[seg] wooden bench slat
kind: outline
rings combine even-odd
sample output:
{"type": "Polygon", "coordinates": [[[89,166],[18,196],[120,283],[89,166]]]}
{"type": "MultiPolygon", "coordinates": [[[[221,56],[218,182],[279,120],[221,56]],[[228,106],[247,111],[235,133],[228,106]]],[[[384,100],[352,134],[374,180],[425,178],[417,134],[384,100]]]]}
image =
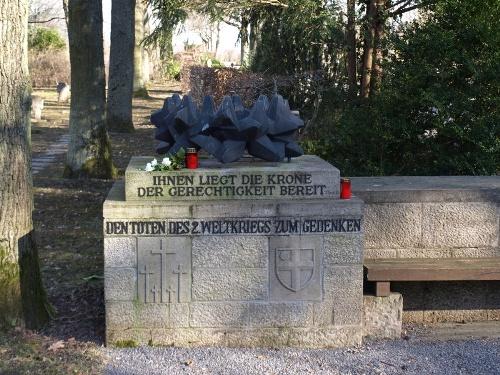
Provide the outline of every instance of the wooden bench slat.
{"type": "Polygon", "coordinates": [[[365,261],[365,267],[367,271],[367,279],[370,281],[459,281],[482,280],[500,280],[500,258],[473,258],[465,259],[454,258],[452,259],[377,259],[365,261]]]}

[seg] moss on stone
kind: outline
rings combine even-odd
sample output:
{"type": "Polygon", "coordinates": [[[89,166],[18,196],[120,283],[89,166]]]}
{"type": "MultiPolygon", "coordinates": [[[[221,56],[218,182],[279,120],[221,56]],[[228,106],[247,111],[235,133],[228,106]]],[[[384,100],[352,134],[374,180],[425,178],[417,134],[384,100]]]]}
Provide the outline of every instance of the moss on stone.
{"type": "Polygon", "coordinates": [[[140,98],[149,99],[150,97],[148,91],[145,87],[142,87],[134,91],[134,94],[133,94],[135,98],[140,98]]]}
{"type": "Polygon", "coordinates": [[[19,324],[22,320],[22,305],[20,285],[20,277],[19,266],[17,263],[13,263],[9,258],[7,250],[4,247],[0,246],[0,327],[9,328],[19,324]]]}
{"type": "Polygon", "coordinates": [[[123,118],[113,117],[108,117],[107,120],[107,129],[110,131],[120,133],[133,133],[135,130],[133,123],[131,119],[124,120],[123,118]]]}
{"type": "Polygon", "coordinates": [[[23,311],[23,319],[26,327],[30,329],[41,329],[53,317],[55,313],[53,308],[48,301],[47,295],[43,286],[40,270],[39,259],[37,247],[33,232],[32,231],[18,239],[19,255],[20,282],[23,311]]]}
{"type": "Polygon", "coordinates": [[[112,161],[112,149],[106,129],[104,126],[100,126],[93,131],[95,132],[90,139],[91,143],[85,147],[88,147],[87,153],[90,157],[78,169],[74,169],[70,166],[66,164],[63,174],[64,178],[90,178],[113,179],[118,178],[118,172],[112,161]]]}
{"type": "Polygon", "coordinates": [[[120,340],[113,342],[112,345],[117,348],[133,348],[138,347],[138,343],[136,341],[132,340],[120,340]]]}
{"type": "Polygon", "coordinates": [[[93,158],[89,159],[82,165],[81,169],[77,170],[73,170],[70,166],[66,165],[63,173],[63,177],[68,178],[91,178],[114,179],[118,177],[118,170],[114,165],[111,158],[111,152],[110,148],[106,148],[104,155],[100,158],[93,158]]]}

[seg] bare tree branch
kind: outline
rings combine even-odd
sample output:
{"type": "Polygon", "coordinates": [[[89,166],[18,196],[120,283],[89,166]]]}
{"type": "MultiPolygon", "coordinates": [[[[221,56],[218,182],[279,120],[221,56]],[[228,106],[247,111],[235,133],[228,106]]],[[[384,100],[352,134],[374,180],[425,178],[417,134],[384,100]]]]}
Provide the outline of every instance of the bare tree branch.
{"type": "Polygon", "coordinates": [[[29,24],[46,23],[56,20],[65,20],[65,17],[53,17],[47,20],[43,20],[39,21],[38,20],[28,21],[29,24]]]}
{"type": "Polygon", "coordinates": [[[398,16],[413,10],[418,9],[431,4],[435,2],[435,0],[429,0],[427,1],[423,1],[417,4],[408,7],[402,6],[394,11],[389,13],[389,16],[392,17],[398,16]]]}
{"type": "Polygon", "coordinates": [[[387,9],[391,9],[396,7],[404,3],[407,3],[403,5],[403,7],[408,5],[413,1],[411,0],[399,0],[395,2],[390,4],[387,8],[387,9]]]}

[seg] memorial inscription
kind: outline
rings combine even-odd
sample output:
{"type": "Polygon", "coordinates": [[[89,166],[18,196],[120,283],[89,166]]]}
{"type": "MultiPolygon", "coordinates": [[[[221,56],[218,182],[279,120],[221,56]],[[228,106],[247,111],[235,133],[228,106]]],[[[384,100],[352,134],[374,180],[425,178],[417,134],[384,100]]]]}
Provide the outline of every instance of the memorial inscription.
{"type": "Polygon", "coordinates": [[[309,168],[300,171],[295,162],[285,164],[285,169],[277,172],[274,163],[264,162],[246,163],[244,168],[240,168],[217,165],[213,160],[201,160],[199,169],[178,171],[174,174],[167,172],[149,172],[141,171],[147,159],[134,158],[126,172],[126,200],[183,200],[246,199],[289,199],[322,198],[329,197],[337,199],[339,194],[338,170],[328,165],[331,170],[327,173],[311,161],[322,160],[317,158],[304,156],[302,162],[310,163],[309,168]]]}
{"type": "Polygon", "coordinates": [[[109,220],[104,223],[104,230],[106,235],[138,236],[161,235],[187,236],[210,235],[272,235],[350,233],[361,232],[362,228],[362,219],[337,217],[323,218],[314,218],[306,217],[300,218],[276,217],[274,218],[244,218],[230,219],[224,218],[212,219],[167,220],[143,221],[109,220]]]}
{"type": "Polygon", "coordinates": [[[327,185],[312,184],[312,174],[274,174],[264,175],[256,174],[228,175],[172,176],[149,176],[150,186],[137,186],[137,197],[186,197],[209,197],[213,198],[222,197],[267,197],[271,198],[277,196],[324,196],[327,185]]]}

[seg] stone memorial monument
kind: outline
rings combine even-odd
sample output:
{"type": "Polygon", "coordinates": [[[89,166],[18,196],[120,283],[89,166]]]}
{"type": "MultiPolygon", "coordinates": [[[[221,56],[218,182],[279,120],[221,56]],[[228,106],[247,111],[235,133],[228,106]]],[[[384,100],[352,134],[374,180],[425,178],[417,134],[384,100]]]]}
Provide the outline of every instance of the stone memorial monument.
{"type": "Polygon", "coordinates": [[[199,168],[163,172],[147,172],[143,170],[150,158],[134,157],[125,172],[125,182],[116,182],[104,204],[104,225],[106,340],[109,345],[124,343],[187,346],[205,345],[250,346],[334,347],[360,344],[362,339],[363,283],[363,202],[357,198],[339,200],[339,170],[318,157],[306,155],[294,158],[290,162],[264,161],[247,156],[231,164],[211,158],[201,159],[199,168]]]}

